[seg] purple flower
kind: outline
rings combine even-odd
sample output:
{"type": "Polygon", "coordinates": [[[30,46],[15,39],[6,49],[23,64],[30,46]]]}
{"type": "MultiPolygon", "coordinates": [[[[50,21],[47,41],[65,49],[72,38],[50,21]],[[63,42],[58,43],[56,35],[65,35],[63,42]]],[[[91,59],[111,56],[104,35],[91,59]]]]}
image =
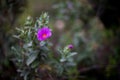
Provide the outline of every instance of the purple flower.
{"type": "Polygon", "coordinates": [[[69,49],[72,49],[73,47],[72,43],[71,45],[70,43],[68,46],[69,49]]]}
{"type": "Polygon", "coordinates": [[[51,37],[52,34],[51,29],[45,26],[46,27],[44,27],[40,29],[38,29],[37,36],[37,37],[39,41],[43,41],[50,37],[51,37]]]}

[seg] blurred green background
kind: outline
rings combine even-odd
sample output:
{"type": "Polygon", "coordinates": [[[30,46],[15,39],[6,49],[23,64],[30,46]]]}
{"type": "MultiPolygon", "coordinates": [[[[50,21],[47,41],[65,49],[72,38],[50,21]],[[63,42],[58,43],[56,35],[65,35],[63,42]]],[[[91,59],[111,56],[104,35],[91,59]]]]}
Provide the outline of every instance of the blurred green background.
{"type": "MultiPolygon", "coordinates": [[[[76,59],[77,65],[77,69],[80,75],[84,75],[88,77],[88,79],[82,79],[85,80],[120,80],[120,71],[119,67],[120,63],[119,55],[120,49],[120,26],[119,3],[116,2],[111,0],[0,0],[0,79],[3,80],[17,80],[13,78],[15,78],[17,71],[16,73],[16,68],[14,64],[11,60],[11,56],[10,52],[11,50],[11,46],[17,44],[17,40],[15,40],[12,36],[15,32],[15,27],[22,27],[27,17],[30,16],[34,18],[35,21],[38,17],[39,17],[41,13],[46,12],[49,14],[50,18],[50,25],[49,25],[53,30],[53,35],[50,41],[53,43],[52,49],[55,55],[57,54],[57,48],[61,48],[68,44],[72,43],[74,46],[74,51],[78,52],[79,55],[78,55],[76,59]]],[[[60,80],[64,80],[66,79],[62,79],[60,80]]]]}

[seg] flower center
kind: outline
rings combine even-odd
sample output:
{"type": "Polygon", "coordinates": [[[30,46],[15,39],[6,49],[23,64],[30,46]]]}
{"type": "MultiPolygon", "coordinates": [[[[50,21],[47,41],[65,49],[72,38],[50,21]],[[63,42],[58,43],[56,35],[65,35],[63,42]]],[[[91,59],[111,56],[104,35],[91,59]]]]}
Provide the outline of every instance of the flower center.
{"type": "Polygon", "coordinates": [[[45,38],[47,37],[47,34],[44,34],[42,35],[44,39],[45,38]]]}

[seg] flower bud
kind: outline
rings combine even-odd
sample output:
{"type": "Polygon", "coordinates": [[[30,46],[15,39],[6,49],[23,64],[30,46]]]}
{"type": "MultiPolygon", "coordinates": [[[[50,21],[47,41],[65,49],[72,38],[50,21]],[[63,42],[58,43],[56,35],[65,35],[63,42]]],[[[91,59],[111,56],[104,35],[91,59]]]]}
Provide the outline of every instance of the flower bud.
{"type": "Polygon", "coordinates": [[[71,44],[69,44],[68,47],[69,49],[73,49],[73,45],[71,44]]]}

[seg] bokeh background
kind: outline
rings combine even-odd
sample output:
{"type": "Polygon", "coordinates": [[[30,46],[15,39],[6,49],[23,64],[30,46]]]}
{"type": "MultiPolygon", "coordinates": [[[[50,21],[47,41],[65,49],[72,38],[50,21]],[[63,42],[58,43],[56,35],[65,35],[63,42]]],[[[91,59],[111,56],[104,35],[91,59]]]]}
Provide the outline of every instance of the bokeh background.
{"type": "MultiPolygon", "coordinates": [[[[118,1],[108,0],[0,0],[0,79],[3,80],[14,80],[13,78],[17,76],[18,76],[17,73],[16,68],[14,64],[11,60],[10,58],[11,56],[10,51],[11,53],[11,46],[16,44],[18,42],[11,36],[16,33],[15,32],[15,27],[17,27],[23,25],[28,15],[29,16],[33,17],[35,21],[41,14],[41,13],[46,12],[49,14],[50,18],[50,26],[53,30],[53,37],[49,40],[53,43],[52,50],[55,56],[57,56],[57,48],[61,47],[60,48],[72,43],[74,45],[74,49],[78,54],[78,58],[76,58],[77,65],[77,69],[80,75],[89,77],[88,78],[84,80],[120,80],[120,49],[120,10],[120,6],[118,1]]],[[[43,79],[46,80],[50,80],[48,79],[43,79]]],[[[60,79],[63,80],[67,80],[65,79],[60,79]]]]}

